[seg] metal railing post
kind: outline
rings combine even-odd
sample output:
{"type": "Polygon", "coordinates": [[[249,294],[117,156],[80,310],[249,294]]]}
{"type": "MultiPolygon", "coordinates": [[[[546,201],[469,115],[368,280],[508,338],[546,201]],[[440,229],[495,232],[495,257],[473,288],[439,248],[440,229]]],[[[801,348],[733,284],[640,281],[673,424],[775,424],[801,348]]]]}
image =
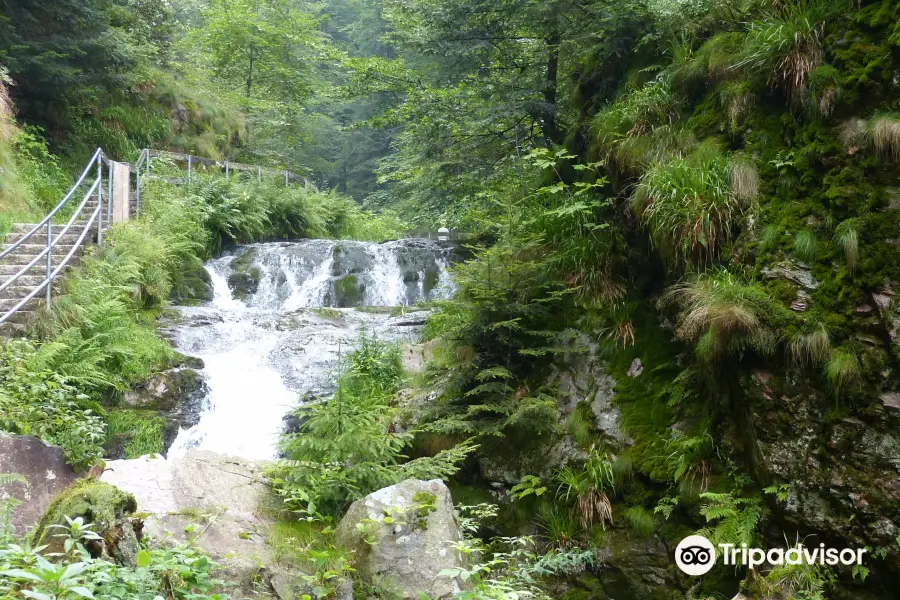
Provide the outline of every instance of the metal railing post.
{"type": "Polygon", "coordinates": [[[230,174],[229,161],[227,160],[224,161],[225,167],[225,172],[226,180],[228,180],[230,174]]]}
{"type": "MultiPolygon", "coordinates": [[[[107,184],[108,193],[107,196],[107,224],[112,223],[112,206],[113,184],[113,174],[112,161],[108,159],[107,184]]],[[[101,158],[101,164],[102,162],[102,156],[101,158]]],[[[102,178],[101,180],[101,186],[102,184],[102,178]]]]}
{"type": "Polygon", "coordinates": [[[46,272],[47,285],[46,292],[46,302],[48,309],[51,302],[52,279],[51,281],[52,271],[52,218],[47,224],[47,249],[46,272]]]}
{"type": "Polygon", "coordinates": [[[99,183],[97,186],[98,219],[97,240],[98,246],[102,246],[103,239],[102,232],[103,202],[102,193],[102,158],[98,158],[97,179],[99,183]]]}
{"type": "Polygon", "coordinates": [[[289,180],[288,172],[286,169],[284,172],[285,184],[286,188],[288,186],[289,180]]]}
{"type": "Polygon", "coordinates": [[[258,183],[261,183],[261,167],[258,167],[258,183]]]}
{"type": "Polygon", "coordinates": [[[192,173],[192,156],[188,154],[188,164],[187,181],[189,185],[191,183],[192,173]]]}

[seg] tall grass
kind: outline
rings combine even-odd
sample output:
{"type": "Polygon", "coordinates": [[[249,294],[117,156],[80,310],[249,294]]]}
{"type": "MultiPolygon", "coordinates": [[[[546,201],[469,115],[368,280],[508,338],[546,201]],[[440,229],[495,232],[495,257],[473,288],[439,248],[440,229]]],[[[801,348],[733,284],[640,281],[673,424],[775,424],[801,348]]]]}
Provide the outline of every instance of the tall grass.
{"type": "Polygon", "coordinates": [[[794,255],[800,260],[808,263],[815,260],[818,252],[818,244],[814,233],[808,230],[800,230],[795,234],[794,241],[794,255]]]}
{"type": "Polygon", "coordinates": [[[780,10],[768,14],[765,19],[752,23],[745,42],[744,57],[734,66],[747,67],[768,75],[772,85],[783,90],[791,97],[800,100],[806,97],[807,85],[811,73],[823,63],[823,45],[826,19],[832,14],[834,3],[827,0],[799,0],[787,3],[780,10]]]}
{"type": "Polygon", "coordinates": [[[798,332],[789,342],[790,355],[794,364],[800,366],[804,365],[817,366],[825,364],[831,354],[832,348],[829,334],[824,324],[819,323],[813,326],[812,330],[804,332],[798,332]]]}
{"type": "Polygon", "coordinates": [[[874,149],[879,155],[893,161],[900,159],[900,117],[893,114],[885,114],[876,117],[870,122],[869,129],[869,135],[871,138],[874,149]]]}
{"type": "Polygon", "coordinates": [[[828,382],[836,396],[843,394],[850,386],[858,380],[861,371],[858,357],[854,354],[845,350],[836,350],[832,352],[830,357],[824,368],[825,375],[828,382]]]}
{"type": "Polygon", "coordinates": [[[676,333],[680,339],[697,343],[696,351],[699,358],[709,361],[716,361],[751,348],[762,355],[770,355],[775,351],[777,340],[774,331],[779,320],[791,318],[790,312],[773,300],[762,290],[752,285],[745,284],[726,271],[722,270],[717,272],[699,276],[688,282],[676,285],[669,289],[663,298],[664,302],[673,302],[681,308],[676,333]]]}
{"type": "Polygon", "coordinates": [[[859,220],[854,218],[844,221],[838,225],[835,231],[834,240],[842,249],[844,253],[845,260],[849,274],[853,276],[856,272],[859,260],[859,220]]]}
{"type": "Polygon", "coordinates": [[[633,199],[634,208],[643,221],[650,229],[652,238],[662,248],[689,260],[707,260],[715,256],[719,248],[730,239],[732,230],[748,208],[750,198],[755,198],[758,191],[758,179],[754,171],[743,163],[734,163],[714,148],[704,146],[685,158],[656,163],[649,168],[638,184],[633,199]]]}

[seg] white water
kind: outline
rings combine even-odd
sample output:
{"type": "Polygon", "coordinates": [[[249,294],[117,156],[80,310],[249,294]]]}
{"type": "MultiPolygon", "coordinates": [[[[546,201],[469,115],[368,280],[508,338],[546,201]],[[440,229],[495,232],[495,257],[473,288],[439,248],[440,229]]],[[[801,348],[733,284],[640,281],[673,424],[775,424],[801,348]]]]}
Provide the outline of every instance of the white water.
{"type": "Polygon", "coordinates": [[[178,326],[175,341],[178,351],[204,359],[204,373],[210,391],[198,425],[180,432],[168,454],[176,457],[190,447],[249,458],[273,458],[283,416],[296,406],[304,393],[328,394],[333,386],[338,353],[350,350],[363,328],[387,340],[415,341],[419,331],[414,315],[393,316],[348,308],[315,309],[336,306],[339,300],[334,283],[350,274],[359,284],[360,305],[385,307],[412,304],[422,300],[446,297],[453,291],[445,255],[438,246],[420,240],[380,243],[313,241],[251,245],[243,251],[254,252],[252,263],[260,272],[258,289],[243,301],[233,298],[228,282],[234,255],[207,262],[214,289],[214,300],[202,306],[181,308],[182,323],[178,326]]]}

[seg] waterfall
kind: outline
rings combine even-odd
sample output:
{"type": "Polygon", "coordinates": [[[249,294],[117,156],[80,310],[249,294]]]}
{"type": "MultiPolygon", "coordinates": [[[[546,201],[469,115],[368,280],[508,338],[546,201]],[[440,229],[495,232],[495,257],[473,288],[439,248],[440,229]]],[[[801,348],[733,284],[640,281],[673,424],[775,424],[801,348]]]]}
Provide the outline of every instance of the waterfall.
{"type": "Polygon", "coordinates": [[[274,458],[284,416],[297,406],[301,395],[328,395],[334,388],[339,349],[352,347],[363,328],[385,340],[414,343],[420,331],[407,317],[393,317],[388,310],[357,310],[366,307],[390,307],[449,297],[453,290],[447,249],[426,240],[405,240],[380,244],[351,241],[310,240],[301,242],[254,244],[240,248],[233,254],[211,260],[205,265],[212,282],[214,298],[202,306],[180,307],[182,319],[176,330],[175,342],[177,350],[203,359],[209,394],[198,425],[180,432],[168,453],[177,456],[190,447],[250,458],[274,458]]]}

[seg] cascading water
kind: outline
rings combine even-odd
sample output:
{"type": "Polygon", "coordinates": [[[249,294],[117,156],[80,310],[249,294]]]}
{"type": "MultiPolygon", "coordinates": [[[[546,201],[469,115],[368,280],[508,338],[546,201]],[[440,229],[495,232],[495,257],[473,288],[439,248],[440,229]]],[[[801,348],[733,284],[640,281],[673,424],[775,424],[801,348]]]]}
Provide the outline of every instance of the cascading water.
{"type": "Polygon", "coordinates": [[[448,297],[453,289],[448,270],[448,251],[431,241],[414,239],[381,244],[322,240],[248,245],[232,255],[207,262],[215,298],[204,306],[181,307],[182,321],[174,332],[177,350],[203,359],[209,394],[198,425],[181,431],[169,451],[170,456],[195,448],[250,458],[273,458],[284,417],[305,393],[326,394],[333,389],[339,353],[351,348],[363,328],[385,340],[415,342],[422,319],[366,307],[411,306],[417,302],[448,297]]]}

